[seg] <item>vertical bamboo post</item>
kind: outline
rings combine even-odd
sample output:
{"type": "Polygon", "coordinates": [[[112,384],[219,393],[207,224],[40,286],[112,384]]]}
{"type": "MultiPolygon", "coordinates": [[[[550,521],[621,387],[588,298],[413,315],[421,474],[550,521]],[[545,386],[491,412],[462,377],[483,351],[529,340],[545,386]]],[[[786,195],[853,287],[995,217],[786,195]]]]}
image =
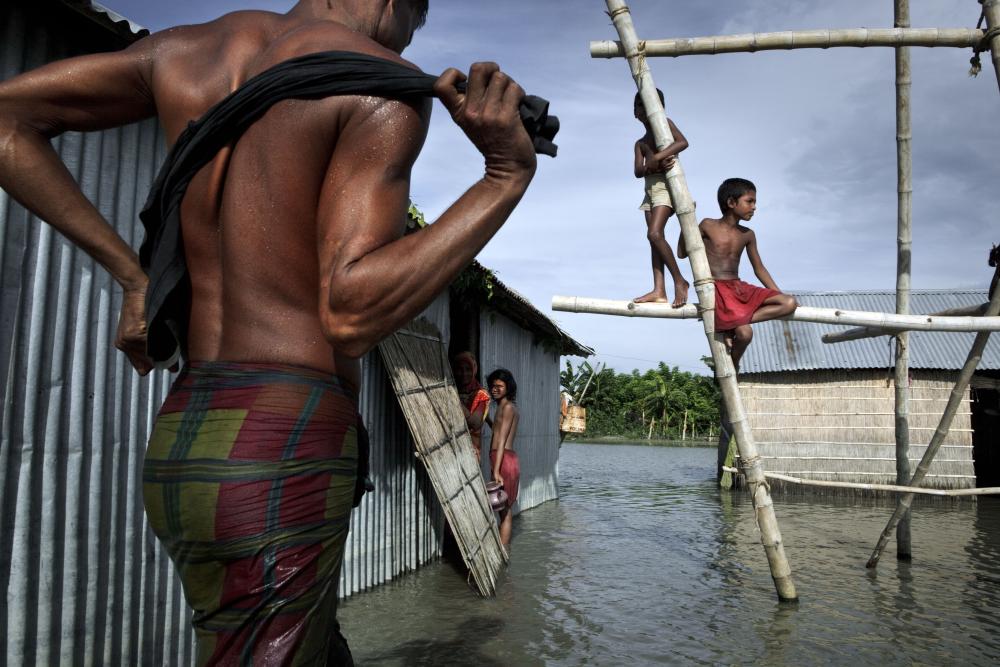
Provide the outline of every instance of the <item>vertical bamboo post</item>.
{"type": "MultiPolygon", "coordinates": [[[[714,324],[715,291],[710,269],[695,214],[695,209],[680,161],[667,174],[668,188],[680,222],[692,268],[706,335],[708,339],[729,419],[735,434],[747,481],[749,485],[762,542],[778,596],[783,600],[797,600],[797,595],[787,560],[768,485],[764,475],[762,463],[746,418],[731,358],[727,352],[721,335],[715,333],[714,324]]],[[[643,50],[643,44],[638,38],[625,0],[606,0],[609,13],[621,40],[659,149],[666,147],[673,141],[643,50]]]]}
{"type": "MultiPolygon", "coordinates": [[[[910,105],[911,87],[911,63],[909,47],[895,48],[896,90],[897,169],[897,256],[896,313],[905,315],[910,313],[911,255],[912,232],[911,125],[910,105]]],[[[906,485],[910,478],[909,449],[909,365],[908,332],[899,332],[896,337],[894,384],[895,398],[896,480],[898,485],[906,485]]],[[[901,519],[897,531],[897,558],[908,561],[912,556],[910,515],[908,511],[901,519]]],[[[909,0],[894,0],[895,28],[910,28],[909,0]]]]}
{"type": "MultiPolygon", "coordinates": [[[[979,363],[991,332],[980,332],[976,336],[966,361],[950,394],[948,403],[937,428],[913,476],[907,486],[919,486],[926,475],[933,459],[936,455],[949,431],[954,416],[961,402],[965,398],[969,382],[979,363]]],[[[882,533],[876,546],[867,564],[867,568],[875,568],[886,545],[898,523],[909,509],[916,494],[907,493],[898,497],[896,509],[882,533]]],[[[1000,290],[997,290],[990,302],[985,316],[997,316],[1000,312],[1000,290]]]]}
{"type": "Polygon", "coordinates": [[[1000,87],[1000,0],[979,0],[983,5],[983,12],[985,17],[986,27],[986,32],[989,39],[989,46],[991,53],[998,84],[1000,87]]]}

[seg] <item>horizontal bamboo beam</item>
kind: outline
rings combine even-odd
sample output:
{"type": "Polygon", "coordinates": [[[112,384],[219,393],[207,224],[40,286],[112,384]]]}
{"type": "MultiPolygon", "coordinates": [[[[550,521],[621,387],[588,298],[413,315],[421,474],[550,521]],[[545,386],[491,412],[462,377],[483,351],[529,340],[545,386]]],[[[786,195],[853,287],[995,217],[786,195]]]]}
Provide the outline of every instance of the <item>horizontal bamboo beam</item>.
{"type": "MultiPolygon", "coordinates": [[[[765,477],[800,485],[836,488],[849,488],[853,489],[917,494],[939,496],[956,497],[990,495],[1000,495],[1000,487],[989,487],[966,489],[930,489],[922,487],[914,487],[894,485],[873,484],[829,481],[800,478],[773,472],[765,472],[765,477]]],[[[723,472],[740,473],[739,468],[723,467],[723,472]]]]}
{"type": "MultiPolygon", "coordinates": [[[[825,334],[822,338],[823,342],[829,344],[889,335],[893,335],[896,331],[879,328],[869,327],[859,327],[840,332],[825,334]]],[[[980,305],[945,310],[929,314],[936,317],[947,316],[982,316],[989,304],[985,303],[980,305]]]]}
{"type": "MultiPolygon", "coordinates": [[[[964,28],[903,28],[881,29],[856,28],[852,29],[826,29],[726,35],[656,40],[647,40],[639,44],[645,57],[677,57],[682,56],[814,48],[825,49],[833,47],[946,47],[969,48],[979,44],[984,38],[983,30],[964,28]]],[[[624,57],[626,52],[619,41],[603,40],[590,42],[591,58],[609,58],[624,57]]]]}
{"type": "MultiPolygon", "coordinates": [[[[881,329],[927,331],[972,332],[1000,331],[1000,317],[941,317],[929,315],[899,315],[884,313],[799,306],[793,314],[782,319],[792,321],[839,325],[876,327],[881,329]]],[[[692,319],[698,317],[697,309],[692,303],[676,309],[665,303],[635,303],[630,301],[556,295],[552,299],[552,309],[556,311],[634,317],[676,319],[692,319]]]]}

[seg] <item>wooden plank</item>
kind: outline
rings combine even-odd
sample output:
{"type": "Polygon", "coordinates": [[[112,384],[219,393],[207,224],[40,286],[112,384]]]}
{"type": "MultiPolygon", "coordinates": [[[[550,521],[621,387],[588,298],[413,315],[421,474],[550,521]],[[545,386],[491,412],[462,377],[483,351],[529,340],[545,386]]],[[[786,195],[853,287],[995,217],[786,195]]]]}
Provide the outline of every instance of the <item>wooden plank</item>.
{"type": "Polygon", "coordinates": [[[472,444],[461,409],[441,335],[430,322],[420,319],[380,343],[379,348],[416,446],[416,454],[426,467],[430,479],[469,571],[482,596],[494,595],[499,573],[507,561],[507,554],[501,544],[493,511],[489,504],[479,464],[473,455],[472,444]]]}

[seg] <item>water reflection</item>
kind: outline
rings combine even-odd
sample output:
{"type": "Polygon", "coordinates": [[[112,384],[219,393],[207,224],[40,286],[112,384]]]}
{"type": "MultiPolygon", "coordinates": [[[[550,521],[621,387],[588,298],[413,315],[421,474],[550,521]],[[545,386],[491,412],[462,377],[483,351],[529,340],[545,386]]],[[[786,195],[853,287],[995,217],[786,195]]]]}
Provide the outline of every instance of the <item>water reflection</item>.
{"type": "Polygon", "coordinates": [[[561,454],[561,500],[523,514],[515,524],[513,559],[495,600],[480,600],[449,564],[439,562],[344,604],[343,623],[360,665],[455,665],[864,664],[895,665],[950,663],[994,664],[1000,656],[997,613],[1000,608],[1000,503],[919,504],[913,515],[914,562],[898,563],[888,552],[876,572],[863,566],[892,508],[888,503],[827,498],[777,498],[776,509],[801,600],[796,606],[777,602],[747,495],[720,493],[714,484],[714,450],[564,445],[561,454]]]}

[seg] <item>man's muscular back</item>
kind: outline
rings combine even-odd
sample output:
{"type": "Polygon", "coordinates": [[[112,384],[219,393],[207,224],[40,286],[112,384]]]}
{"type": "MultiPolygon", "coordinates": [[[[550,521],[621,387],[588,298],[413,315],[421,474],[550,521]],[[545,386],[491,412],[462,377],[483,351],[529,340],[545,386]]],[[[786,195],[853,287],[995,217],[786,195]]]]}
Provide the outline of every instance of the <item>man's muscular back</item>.
{"type": "MultiPolygon", "coordinates": [[[[322,330],[318,306],[320,301],[317,214],[329,170],[349,169],[354,160],[372,159],[363,155],[341,155],[332,161],[341,131],[358,132],[372,114],[398,116],[393,125],[413,135],[409,143],[422,141],[428,114],[400,102],[350,96],[314,101],[290,100],[277,103],[241,137],[235,147],[227,147],[192,180],[182,206],[182,225],[193,296],[188,352],[192,360],[274,361],[297,364],[357,377],[357,362],[333,355],[322,330]]],[[[237,12],[205,25],[178,28],[158,35],[152,51],[152,92],[170,144],[187,124],[258,73],[291,58],[322,50],[354,51],[403,62],[398,55],[333,21],[304,22],[268,12],[237,12]]],[[[397,152],[403,139],[395,131],[397,152]]],[[[408,171],[411,161],[397,166],[408,171]]]]}

